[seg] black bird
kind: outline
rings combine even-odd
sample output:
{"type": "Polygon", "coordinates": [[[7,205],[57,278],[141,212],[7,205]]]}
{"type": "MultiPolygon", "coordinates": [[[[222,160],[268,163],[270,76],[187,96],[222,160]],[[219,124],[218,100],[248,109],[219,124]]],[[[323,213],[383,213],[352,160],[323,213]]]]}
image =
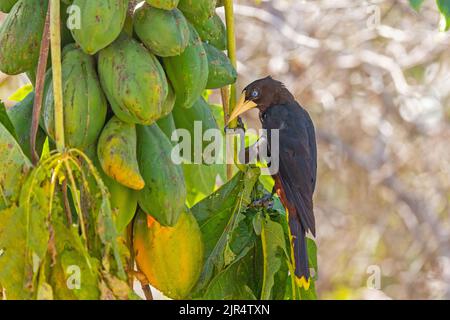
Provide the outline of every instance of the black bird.
{"type": "Polygon", "coordinates": [[[244,90],[235,109],[230,116],[229,122],[243,113],[255,107],[259,109],[259,116],[263,129],[267,129],[268,146],[270,147],[270,129],[279,129],[279,172],[273,174],[275,184],[273,192],[278,194],[283,205],[288,213],[290,230],[292,238],[295,266],[295,274],[298,284],[306,289],[310,287],[310,276],[306,240],[306,232],[310,231],[315,237],[315,221],[313,209],[313,195],[316,183],[317,165],[317,152],[314,125],[308,113],[300,105],[282,83],[273,79],[270,76],[250,83],[244,90]]]}

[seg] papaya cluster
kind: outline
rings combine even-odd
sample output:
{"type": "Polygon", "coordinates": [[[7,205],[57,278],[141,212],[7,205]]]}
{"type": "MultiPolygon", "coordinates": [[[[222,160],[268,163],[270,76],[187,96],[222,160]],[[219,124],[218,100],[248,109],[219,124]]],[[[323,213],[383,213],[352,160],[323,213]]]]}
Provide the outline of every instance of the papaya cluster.
{"type": "MultiPolygon", "coordinates": [[[[134,247],[137,264],[151,284],[173,298],[185,298],[198,279],[203,263],[203,245],[199,227],[186,205],[186,189],[182,167],[171,160],[171,134],[175,128],[193,129],[193,121],[203,121],[205,130],[217,126],[208,104],[202,97],[205,89],[217,89],[236,82],[237,74],[224,52],[226,48],[226,27],[215,11],[222,1],[210,0],[148,0],[131,9],[129,0],[66,0],[61,2],[62,72],[65,142],[67,148],[78,148],[88,154],[97,166],[110,193],[117,228],[122,234],[134,219],[134,247]]],[[[49,0],[0,0],[0,10],[9,14],[0,29],[0,71],[11,75],[27,73],[31,81],[35,82],[40,46],[49,0]]],[[[42,148],[43,142],[47,136],[52,147],[55,135],[52,71],[50,63],[45,78],[42,109],[38,137],[38,148],[42,148]]],[[[11,114],[22,130],[22,146],[26,155],[31,154],[28,138],[34,94],[32,92],[24,101],[12,109],[11,114]]]]}

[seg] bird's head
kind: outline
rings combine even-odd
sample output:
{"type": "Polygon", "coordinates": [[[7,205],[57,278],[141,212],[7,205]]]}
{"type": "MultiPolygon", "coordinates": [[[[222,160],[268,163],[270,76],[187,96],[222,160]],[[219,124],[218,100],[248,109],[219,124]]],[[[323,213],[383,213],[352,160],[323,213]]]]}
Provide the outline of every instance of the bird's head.
{"type": "Polygon", "coordinates": [[[267,77],[257,80],[248,85],[243,91],[241,96],[234,110],[230,116],[228,123],[247,111],[254,108],[258,108],[260,111],[264,111],[275,105],[285,104],[290,102],[295,99],[280,81],[275,80],[270,76],[267,77]]]}

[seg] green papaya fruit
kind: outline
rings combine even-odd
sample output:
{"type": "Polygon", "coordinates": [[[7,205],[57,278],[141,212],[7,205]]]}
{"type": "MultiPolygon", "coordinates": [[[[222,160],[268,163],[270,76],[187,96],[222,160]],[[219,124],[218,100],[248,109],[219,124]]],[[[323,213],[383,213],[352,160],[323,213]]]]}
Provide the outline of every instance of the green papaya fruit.
{"type": "MultiPolygon", "coordinates": [[[[97,154],[97,148],[95,144],[86,149],[85,153],[92,161],[105,185],[109,192],[109,197],[112,214],[116,229],[120,235],[124,235],[128,224],[130,223],[135,215],[138,206],[137,201],[138,194],[136,190],[129,189],[108,176],[102,169],[97,154]]],[[[88,177],[88,182],[91,184],[96,184],[92,175],[88,177]]]]}
{"type": "Polygon", "coordinates": [[[190,213],[183,213],[178,222],[174,227],[166,227],[153,220],[142,212],[138,212],[133,227],[133,242],[134,254],[138,268],[144,274],[151,285],[159,290],[168,297],[174,299],[181,299],[186,298],[198,280],[203,269],[204,245],[200,228],[194,216],[190,213]]]}
{"type": "Polygon", "coordinates": [[[223,21],[216,13],[212,17],[205,21],[202,21],[198,23],[194,21],[192,22],[202,40],[212,45],[221,50],[227,50],[227,41],[226,28],[223,21]]]}
{"type": "Polygon", "coordinates": [[[10,75],[16,75],[30,70],[36,66],[39,56],[40,47],[47,9],[48,0],[19,0],[13,7],[10,13],[6,18],[0,28],[0,71],[10,75]]]}
{"type": "MultiPolygon", "coordinates": [[[[27,157],[31,159],[30,133],[31,129],[32,117],[34,100],[35,93],[31,92],[21,101],[6,111],[15,129],[16,135],[20,146],[27,157]]],[[[42,129],[38,128],[36,139],[36,152],[40,155],[42,151],[46,136],[42,129]]]]}
{"type": "Polygon", "coordinates": [[[171,85],[169,83],[168,88],[168,94],[162,108],[162,116],[165,116],[171,113],[174,107],[176,98],[174,91],[171,85]]]}
{"type": "MultiPolygon", "coordinates": [[[[61,24],[61,47],[64,48],[65,46],[74,42],[71,32],[68,28],[66,23],[62,23],[61,24]]],[[[35,84],[36,81],[37,65],[36,63],[30,70],[27,70],[26,74],[32,84],[35,84]]],[[[60,9],[61,19],[62,22],[67,21],[68,15],[68,9],[69,5],[62,1],[60,9]]],[[[49,52],[47,63],[47,69],[51,68],[51,52],[49,52]]]]}
{"type": "Polygon", "coordinates": [[[133,17],[129,12],[126,17],[123,29],[123,32],[127,34],[129,37],[133,37],[134,31],[133,21],[133,17]]]}
{"type": "Polygon", "coordinates": [[[52,72],[51,68],[46,71],[44,81],[44,86],[42,94],[42,109],[40,115],[39,123],[40,127],[46,134],[47,135],[49,135],[46,129],[44,115],[45,111],[45,104],[46,98],[49,93],[48,94],[49,89],[52,89],[52,72]]]}
{"type": "Polygon", "coordinates": [[[138,205],[138,192],[135,190],[126,187],[114,180],[109,177],[102,171],[102,179],[108,189],[110,196],[110,203],[115,224],[117,232],[120,234],[124,233],[127,226],[132,220],[135,215],[138,205]]]}
{"type": "Polygon", "coordinates": [[[0,0],[0,12],[9,13],[14,5],[16,4],[18,0],[0,0]]]}
{"type": "Polygon", "coordinates": [[[146,3],[136,10],[134,16],[134,26],[136,33],[139,38],[150,51],[157,55],[162,57],[175,56],[181,54],[185,49],[189,42],[190,33],[187,21],[179,9],[165,10],[152,7],[146,3]]]}
{"type": "Polygon", "coordinates": [[[107,175],[126,187],[136,190],[141,190],[144,186],[144,181],[139,171],[136,155],[137,140],[136,133],[136,129],[134,124],[125,123],[116,117],[112,117],[104,128],[99,138],[97,152],[100,164],[103,170],[107,175]]]}
{"type": "Polygon", "coordinates": [[[205,88],[208,80],[208,61],[206,53],[199,36],[195,29],[189,23],[190,35],[190,40],[189,44],[182,54],[178,56],[163,58],[165,69],[172,84],[175,92],[176,98],[175,104],[180,107],[189,108],[191,107],[205,88]]]}
{"type": "Polygon", "coordinates": [[[194,163],[196,158],[201,159],[204,148],[211,142],[207,141],[203,141],[203,136],[206,131],[210,129],[215,129],[219,130],[218,126],[209,105],[201,95],[191,108],[187,110],[176,106],[172,112],[175,125],[177,129],[184,129],[190,132],[191,138],[191,157],[183,156],[187,161],[194,163]],[[201,137],[195,136],[197,132],[202,135],[201,137]],[[199,128],[196,131],[196,126],[199,128]]]}
{"type": "Polygon", "coordinates": [[[80,10],[81,21],[78,27],[72,28],[72,34],[75,40],[86,53],[93,55],[113,42],[120,34],[124,25],[128,7],[129,0],[73,0],[73,6],[77,6],[80,10]]]}
{"type": "Polygon", "coordinates": [[[118,118],[125,122],[146,125],[150,125],[163,115],[163,105],[168,93],[168,85],[166,77],[161,65],[155,56],[149,52],[146,48],[135,40],[126,35],[122,35],[119,39],[99,53],[99,63],[98,67],[99,75],[102,86],[114,112],[118,118]]]}
{"type": "Polygon", "coordinates": [[[213,46],[209,44],[204,43],[205,50],[207,54],[208,60],[208,67],[209,71],[208,80],[206,88],[209,89],[214,89],[221,88],[227,85],[235,83],[237,79],[237,73],[231,62],[228,57],[224,53],[213,46]]]}
{"type": "Polygon", "coordinates": [[[169,90],[168,95],[164,104],[163,111],[164,109],[164,117],[161,118],[156,122],[158,126],[164,133],[168,138],[170,141],[173,131],[176,130],[175,124],[171,113],[172,113],[174,106],[176,97],[171,85],[169,85],[169,90]]]}
{"type": "Polygon", "coordinates": [[[179,0],[146,0],[147,3],[153,7],[166,10],[171,10],[177,7],[179,2],[179,0]]]}
{"type": "Polygon", "coordinates": [[[154,124],[150,126],[137,126],[138,146],[138,161],[141,172],[145,182],[145,187],[139,192],[138,201],[140,207],[148,214],[152,216],[161,224],[165,226],[172,226],[176,224],[180,215],[185,209],[186,195],[186,191],[183,173],[181,165],[176,164],[171,160],[172,145],[168,139],[157,125],[154,124]]]}
{"type": "MultiPolygon", "coordinates": [[[[102,91],[100,85],[96,72],[94,58],[84,53],[83,51],[72,44],[65,47],[62,54],[62,80],[64,115],[64,129],[66,146],[70,147],[83,149],[92,144],[96,141],[105,123],[107,108],[107,103],[102,91]]],[[[55,136],[54,131],[54,104],[53,85],[51,81],[52,77],[50,75],[46,81],[49,81],[43,109],[43,120],[46,132],[54,140],[55,136]]]]}
{"type": "Polygon", "coordinates": [[[168,115],[158,120],[157,123],[158,126],[163,132],[170,141],[173,142],[172,139],[172,135],[176,128],[174,120],[172,114],[168,114],[168,115]]]}
{"type": "Polygon", "coordinates": [[[178,6],[178,7],[190,21],[204,21],[212,17],[215,12],[216,4],[216,0],[180,0],[178,6]]]}

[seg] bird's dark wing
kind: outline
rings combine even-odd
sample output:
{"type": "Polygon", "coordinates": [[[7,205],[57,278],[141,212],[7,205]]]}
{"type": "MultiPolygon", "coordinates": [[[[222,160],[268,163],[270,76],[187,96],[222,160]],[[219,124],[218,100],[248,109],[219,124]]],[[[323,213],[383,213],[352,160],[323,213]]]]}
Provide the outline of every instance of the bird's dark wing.
{"type": "Polygon", "coordinates": [[[278,179],[281,181],[282,187],[288,201],[295,206],[297,214],[304,230],[310,230],[315,236],[315,222],[312,199],[316,181],[317,159],[317,154],[314,127],[310,118],[306,111],[297,105],[287,107],[283,106],[270,108],[274,111],[265,117],[263,124],[264,128],[280,128],[279,135],[279,168],[278,179]]]}

